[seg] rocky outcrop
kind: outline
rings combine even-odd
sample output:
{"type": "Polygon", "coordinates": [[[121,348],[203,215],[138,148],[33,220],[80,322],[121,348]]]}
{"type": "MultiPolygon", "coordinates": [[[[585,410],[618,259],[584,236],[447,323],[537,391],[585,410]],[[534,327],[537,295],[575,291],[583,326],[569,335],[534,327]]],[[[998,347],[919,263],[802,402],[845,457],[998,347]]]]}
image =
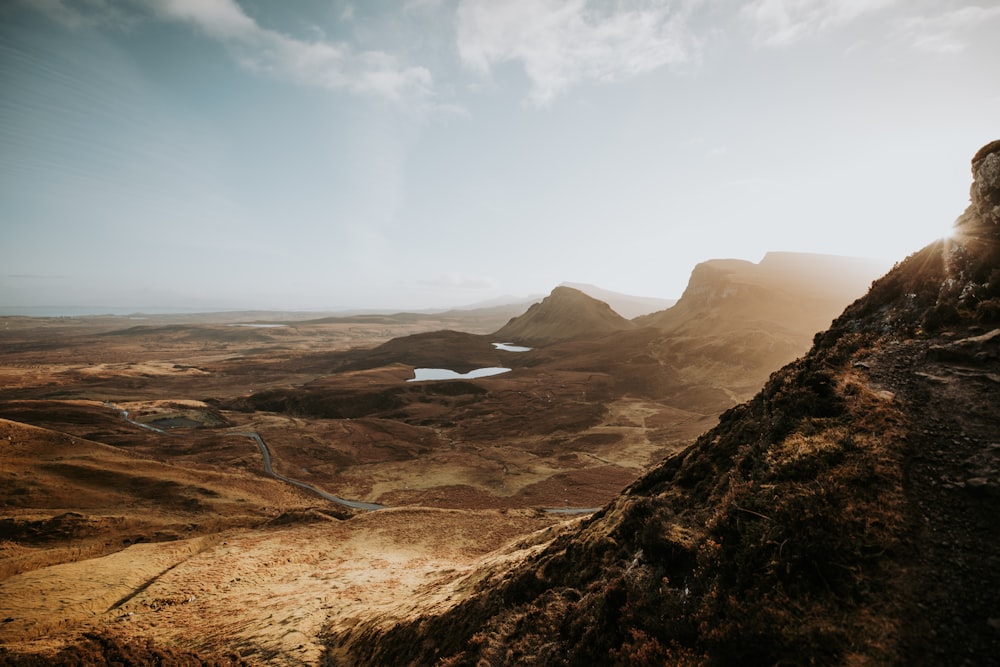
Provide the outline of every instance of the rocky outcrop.
{"type": "Polygon", "coordinates": [[[971,205],[981,220],[993,227],[993,235],[1000,235],[1000,139],[983,147],[974,157],[972,161],[972,169],[974,180],[970,190],[971,205]]]}
{"type": "Polygon", "coordinates": [[[970,189],[970,205],[955,223],[953,235],[944,241],[941,258],[947,278],[940,286],[934,308],[926,313],[923,324],[931,330],[952,325],[964,319],[972,318],[984,323],[1000,321],[1000,139],[981,148],[972,160],[973,182],[970,189]]]}

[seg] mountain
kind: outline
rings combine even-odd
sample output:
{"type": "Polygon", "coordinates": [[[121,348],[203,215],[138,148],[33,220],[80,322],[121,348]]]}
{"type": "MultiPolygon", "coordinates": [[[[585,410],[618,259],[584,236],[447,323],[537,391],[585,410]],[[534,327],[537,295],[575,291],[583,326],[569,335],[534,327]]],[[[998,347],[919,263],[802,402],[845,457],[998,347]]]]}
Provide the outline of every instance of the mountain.
{"type": "Polygon", "coordinates": [[[633,319],[637,326],[655,328],[662,333],[650,353],[675,370],[679,381],[686,385],[700,384],[729,395],[731,405],[751,397],[775,370],[807,352],[815,334],[827,327],[846,305],[863,295],[869,284],[886,268],[873,260],[815,254],[770,252],[759,263],[730,259],[709,260],[696,266],[681,299],[669,309],[633,319]]]}
{"type": "Polygon", "coordinates": [[[675,304],[677,300],[651,297],[644,297],[625,294],[608,290],[590,284],[565,282],[560,285],[578,290],[600,301],[607,303],[613,310],[627,319],[632,319],[669,308],[675,304]]]}
{"type": "Polygon", "coordinates": [[[523,315],[514,318],[492,335],[499,340],[530,345],[544,345],[560,341],[599,337],[633,328],[634,324],[617,313],[606,303],[593,298],[579,290],[559,285],[541,302],[532,305],[523,315]]]}
{"type": "Polygon", "coordinates": [[[779,330],[793,336],[810,336],[827,327],[844,306],[864,294],[871,282],[890,267],[875,260],[805,253],[770,252],[757,264],[743,260],[725,259],[710,260],[697,265],[681,298],[674,307],[636,319],[637,324],[656,327],[672,333],[694,335],[715,334],[721,329],[748,329],[758,325],[779,330]]]}
{"type": "Polygon", "coordinates": [[[1000,389],[1000,142],[992,142],[973,157],[972,203],[956,223],[954,237],[929,245],[896,266],[818,335],[809,353],[775,373],[753,399],[723,414],[719,423],[688,448],[652,469],[603,509],[523,558],[491,561],[465,579],[465,595],[445,609],[430,610],[407,624],[356,627],[330,644],[359,664],[536,665],[996,664],[1000,643],[996,590],[1000,590],[1000,554],[995,547],[1000,501],[1000,389]]]}

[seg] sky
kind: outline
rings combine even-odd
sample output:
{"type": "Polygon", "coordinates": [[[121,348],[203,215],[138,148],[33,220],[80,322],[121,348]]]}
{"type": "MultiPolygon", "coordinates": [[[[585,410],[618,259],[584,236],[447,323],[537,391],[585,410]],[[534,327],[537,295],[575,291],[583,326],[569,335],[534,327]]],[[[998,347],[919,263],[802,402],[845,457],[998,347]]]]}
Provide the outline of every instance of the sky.
{"type": "Polygon", "coordinates": [[[451,0],[4,0],[0,5],[0,306],[6,313],[45,307],[128,309],[416,310],[543,294],[567,280],[634,295],[677,298],[696,263],[713,258],[760,260],[767,251],[817,252],[897,261],[946,234],[968,202],[969,160],[979,147],[1000,136],[1000,2],[994,0],[451,0]]]}

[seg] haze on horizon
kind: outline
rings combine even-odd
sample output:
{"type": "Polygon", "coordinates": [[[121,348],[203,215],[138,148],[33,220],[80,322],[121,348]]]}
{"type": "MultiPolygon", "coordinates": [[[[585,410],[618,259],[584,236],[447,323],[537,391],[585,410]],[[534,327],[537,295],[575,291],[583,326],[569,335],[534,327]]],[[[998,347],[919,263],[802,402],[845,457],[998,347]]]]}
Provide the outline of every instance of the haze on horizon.
{"type": "Polygon", "coordinates": [[[1000,91],[992,84],[1000,57],[1000,5],[953,0],[649,0],[611,3],[582,0],[413,0],[393,2],[222,0],[10,0],[0,13],[0,309],[61,306],[163,309],[414,309],[472,304],[505,295],[543,294],[567,280],[629,294],[677,298],[695,263],[720,256],[759,261],[768,250],[873,257],[891,264],[946,233],[968,196],[968,157],[999,133],[1000,91]]]}

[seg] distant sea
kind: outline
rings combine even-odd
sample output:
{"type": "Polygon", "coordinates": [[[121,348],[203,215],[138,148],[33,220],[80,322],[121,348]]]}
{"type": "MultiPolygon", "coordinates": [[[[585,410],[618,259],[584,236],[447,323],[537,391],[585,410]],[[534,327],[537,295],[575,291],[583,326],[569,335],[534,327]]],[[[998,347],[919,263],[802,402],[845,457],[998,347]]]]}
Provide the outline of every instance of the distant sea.
{"type": "Polygon", "coordinates": [[[0,306],[0,316],[51,317],[75,317],[109,315],[122,316],[146,314],[184,314],[222,311],[226,309],[196,308],[154,308],[85,306],[0,306]]]}

